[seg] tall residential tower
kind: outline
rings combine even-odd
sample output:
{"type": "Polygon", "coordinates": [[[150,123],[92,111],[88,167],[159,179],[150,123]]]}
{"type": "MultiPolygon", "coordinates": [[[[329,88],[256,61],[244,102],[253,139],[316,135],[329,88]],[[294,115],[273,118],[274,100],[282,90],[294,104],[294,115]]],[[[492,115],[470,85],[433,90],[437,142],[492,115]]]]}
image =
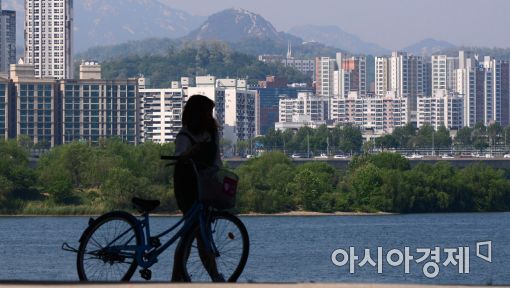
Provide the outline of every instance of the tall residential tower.
{"type": "Polygon", "coordinates": [[[8,10],[2,10],[1,1],[0,2],[0,73],[9,73],[9,66],[16,63],[16,12],[8,10]]]}
{"type": "Polygon", "coordinates": [[[73,78],[72,59],[72,37],[73,15],[73,0],[25,0],[25,62],[28,64],[33,64],[35,68],[35,77],[40,78],[69,79],[73,78]]]}

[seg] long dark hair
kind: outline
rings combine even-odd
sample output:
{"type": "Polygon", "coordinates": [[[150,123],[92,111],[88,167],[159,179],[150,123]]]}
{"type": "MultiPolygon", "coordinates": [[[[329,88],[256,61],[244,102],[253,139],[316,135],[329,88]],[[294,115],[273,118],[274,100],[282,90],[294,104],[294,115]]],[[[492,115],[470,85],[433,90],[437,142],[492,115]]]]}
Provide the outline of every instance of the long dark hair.
{"type": "Polygon", "coordinates": [[[213,110],[216,104],[212,100],[205,96],[201,95],[192,95],[188,100],[184,108],[182,119],[182,125],[187,128],[190,132],[194,133],[209,132],[213,138],[218,131],[218,124],[213,116],[213,110]]]}

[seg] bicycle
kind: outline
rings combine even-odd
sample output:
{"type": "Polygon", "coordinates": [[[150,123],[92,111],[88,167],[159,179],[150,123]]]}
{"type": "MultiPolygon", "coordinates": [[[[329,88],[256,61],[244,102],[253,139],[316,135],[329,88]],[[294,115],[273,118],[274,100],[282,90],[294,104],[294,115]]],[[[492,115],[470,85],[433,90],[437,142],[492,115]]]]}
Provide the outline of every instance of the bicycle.
{"type": "MultiPolygon", "coordinates": [[[[138,198],[133,198],[132,203],[142,215],[138,218],[127,212],[121,211],[114,211],[105,214],[96,219],[90,218],[88,227],[79,239],[80,244],[78,250],[64,242],[62,249],[77,253],[77,268],[80,281],[97,281],[101,282],[118,281],[129,281],[133,275],[137,267],[141,267],[140,274],[143,279],[150,280],[152,276],[151,267],[158,262],[158,256],[182,237],[180,253],[178,263],[173,264],[179,266],[184,275],[183,281],[188,282],[216,281],[204,262],[211,261],[203,255],[210,255],[216,262],[217,271],[223,281],[236,282],[243,271],[247,261],[249,252],[249,239],[247,231],[241,220],[229,212],[221,211],[198,201],[192,207],[176,224],[155,236],[151,236],[149,214],[161,204],[158,200],[146,200],[138,198]],[[165,243],[161,243],[160,238],[176,230],[178,226],[183,226],[165,243]]],[[[179,160],[181,157],[169,156],[162,156],[161,160],[179,160]]],[[[199,178],[199,173],[193,160],[188,159],[191,163],[195,173],[199,178]]]]}

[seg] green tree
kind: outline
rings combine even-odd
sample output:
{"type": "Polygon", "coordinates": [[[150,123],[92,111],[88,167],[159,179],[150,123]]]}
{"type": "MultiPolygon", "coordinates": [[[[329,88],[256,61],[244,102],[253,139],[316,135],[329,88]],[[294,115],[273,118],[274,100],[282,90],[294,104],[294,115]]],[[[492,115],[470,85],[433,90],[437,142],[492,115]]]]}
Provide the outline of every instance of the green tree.
{"type": "Polygon", "coordinates": [[[14,208],[10,205],[11,200],[19,199],[26,200],[37,198],[39,195],[35,189],[35,172],[29,167],[28,153],[26,149],[18,144],[16,141],[8,140],[10,141],[0,141],[0,168],[1,188],[1,194],[0,198],[9,203],[5,203],[7,209],[14,208]]]}
{"type": "Polygon", "coordinates": [[[338,135],[334,138],[338,139],[338,146],[341,151],[348,152],[357,152],[361,151],[362,147],[363,141],[362,133],[360,129],[351,124],[346,124],[342,126],[337,126],[333,132],[338,135]]]}
{"type": "Polygon", "coordinates": [[[49,195],[51,200],[56,204],[72,204],[78,202],[77,198],[73,194],[73,186],[70,180],[65,177],[61,177],[61,179],[54,180],[48,185],[46,190],[49,195]]]}
{"type": "Polygon", "coordinates": [[[416,131],[415,127],[411,124],[408,124],[402,127],[397,127],[393,130],[392,134],[394,138],[398,141],[398,147],[405,148],[409,148],[413,146],[413,143],[411,142],[412,138],[416,135],[416,131]]]}
{"type": "Polygon", "coordinates": [[[385,136],[379,137],[375,139],[375,146],[382,149],[383,150],[391,148],[397,148],[399,145],[399,143],[393,134],[386,134],[385,136]]]}
{"type": "Polygon", "coordinates": [[[375,142],[374,140],[370,140],[363,143],[363,153],[368,154],[372,153],[375,147],[375,142]]]}
{"type": "Polygon", "coordinates": [[[467,126],[466,126],[462,128],[458,130],[458,131],[455,138],[455,143],[459,145],[464,145],[466,146],[473,145],[473,128],[471,128],[467,126]]]}
{"type": "Polygon", "coordinates": [[[429,124],[427,123],[421,127],[413,138],[411,138],[412,147],[427,148],[432,148],[433,144],[433,136],[435,132],[433,127],[429,124]]]}
{"type": "Polygon", "coordinates": [[[383,152],[379,154],[355,156],[349,165],[349,171],[352,172],[361,167],[370,163],[374,165],[378,168],[386,170],[398,170],[402,171],[410,169],[410,161],[398,153],[383,152]]]}
{"type": "Polygon", "coordinates": [[[487,134],[487,129],[484,124],[479,122],[475,126],[473,130],[472,136],[473,140],[473,146],[482,153],[486,148],[490,147],[489,146],[487,134]]]}
{"type": "Polygon", "coordinates": [[[380,211],[389,211],[391,208],[391,198],[390,198],[383,194],[381,188],[384,182],[383,172],[371,162],[356,169],[350,176],[350,182],[354,199],[356,199],[356,205],[359,209],[367,211],[375,210],[380,211]]]}
{"type": "Polygon", "coordinates": [[[510,125],[509,125],[505,127],[502,132],[503,137],[503,141],[502,141],[505,146],[506,146],[510,145],[510,125]]]}
{"type": "Polygon", "coordinates": [[[489,146],[491,146],[492,147],[496,145],[498,141],[503,130],[499,122],[493,122],[495,123],[489,125],[486,130],[489,142],[489,146]]]}
{"type": "Polygon", "coordinates": [[[101,191],[102,201],[107,209],[113,210],[116,209],[129,209],[132,207],[131,200],[134,196],[142,197],[146,194],[149,183],[146,178],[136,178],[128,169],[122,168],[113,168],[109,173],[107,180],[103,184],[100,189],[101,191]]]}
{"type": "Polygon", "coordinates": [[[292,181],[289,186],[295,196],[298,206],[308,211],[326,211],[330,210],[332,205],[327,206],[324,198],[321,198],[324,194],[333,192],[337,182],[336,171],[332,166],[322,162],[310,162],[297,167],[292,181]]]}
{"type": "Polygon", "coordinates": [[[236,171],[240,178],[238,189],[238,209],[243,212],[276,212],[294,210],[295,204],[291,190],[289,190],[287,185],[291,182],[294,176],[294,169],[289,158],[282,153],[278,152],[269,152],[264,154],[260,157],[251,160],[239,167],[236,171]]]}
{"type": "Polygon", "coordinates": [[[434,146],[440,148],[446,148],[451,147],[452,143],[452,139],[451,139],[449,130],[444,126],[440,126],[434,134],[434,146]]]}

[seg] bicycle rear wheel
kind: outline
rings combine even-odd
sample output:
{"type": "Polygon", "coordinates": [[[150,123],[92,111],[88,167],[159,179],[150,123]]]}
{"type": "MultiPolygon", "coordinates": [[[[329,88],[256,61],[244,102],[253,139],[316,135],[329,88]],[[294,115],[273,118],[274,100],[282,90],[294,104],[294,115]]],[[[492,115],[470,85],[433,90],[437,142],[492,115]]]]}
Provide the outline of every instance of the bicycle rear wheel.
{"type": "Polygon", "coordinates": [[[125,212],[116,211],[105,214],[94,221],[85,231],[80,239],[80,245],[78,250],[77,265],[79,279],[82,281],[115,282],[122,281],[129,281],[138,266],[136,259],[135,247],[141,245],[141,235],[136,226],[137,221],[135,217],[130,214],[125,212]]]}
{"type": "MultiPolygon", "coordinates": [[[[213,212],[211,219],[211,229],[212,239],[217,249],[218,253],[215,258],[218,272],[222,275],[225,281],[230,282],[236,282],[243,271],[247,261],[249,253],[249,239],[247,231],[243,223],[235,216],[226,212],[213,212]]],[[[182,247],[183,254],[181,266],[183,267],[184,281],[191,282],[208,282],[212,280],[209,274],[205,268],[199,252],[199,246],[197,240],[200,235],[200,228],[198,224],[197,227],[187,234],[183,240],[182,247]]]]}

